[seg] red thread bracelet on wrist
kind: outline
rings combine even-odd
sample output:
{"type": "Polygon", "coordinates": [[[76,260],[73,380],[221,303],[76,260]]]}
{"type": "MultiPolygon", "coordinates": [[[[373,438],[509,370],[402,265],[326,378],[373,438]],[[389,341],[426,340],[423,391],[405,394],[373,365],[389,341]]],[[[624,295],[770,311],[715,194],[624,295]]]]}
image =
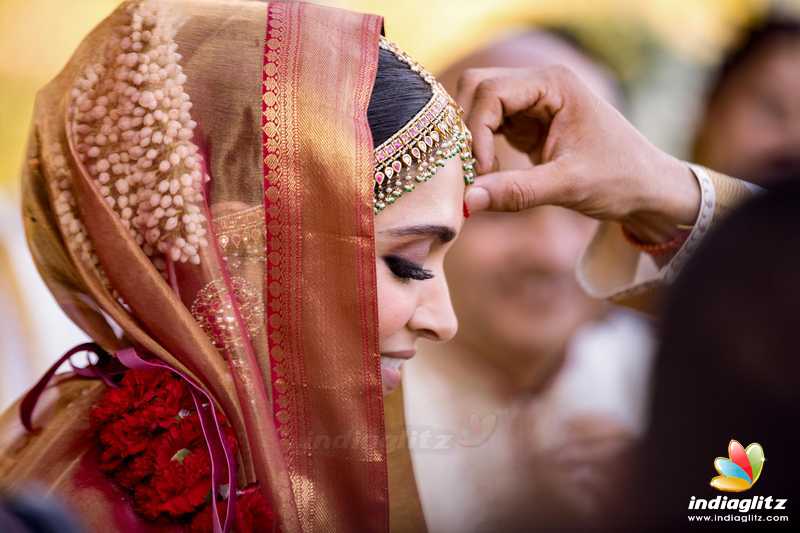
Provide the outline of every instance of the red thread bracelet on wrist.
{"type": "Polygon", "coordinates": [[[661,256],[676,251],[685,242],[691,230],[684,230],[679,232],[675,237],[668,241],[661,243],[651,243],[643,241],[631,233],[627,226],[621,225],[623,235],[628,243],[641,251],[653,256],[661,256]]]}

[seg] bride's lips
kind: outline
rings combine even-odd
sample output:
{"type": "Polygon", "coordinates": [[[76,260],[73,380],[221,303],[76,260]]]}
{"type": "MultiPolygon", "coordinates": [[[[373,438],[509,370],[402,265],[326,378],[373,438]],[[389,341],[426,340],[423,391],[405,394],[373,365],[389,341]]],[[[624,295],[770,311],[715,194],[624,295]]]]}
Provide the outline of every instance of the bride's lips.
{"type": "Polygon", "coordinates": [[[400,371],[405,361],[415,356],[416,350],[403,350],[405,351],[385,352],[381,352],[381,361],[382,381],[384,394],[387,394],[397,388],[401,382],[401,375],[400,371]]]}
{"type": "Polygon", "coordinates": [[[382,352],[380,355],[384,357],[391,357],[401,359],[410,359],[416,354],[416,350],[412,349],[410,350],[399,351],[391,352],[382,352]]]}

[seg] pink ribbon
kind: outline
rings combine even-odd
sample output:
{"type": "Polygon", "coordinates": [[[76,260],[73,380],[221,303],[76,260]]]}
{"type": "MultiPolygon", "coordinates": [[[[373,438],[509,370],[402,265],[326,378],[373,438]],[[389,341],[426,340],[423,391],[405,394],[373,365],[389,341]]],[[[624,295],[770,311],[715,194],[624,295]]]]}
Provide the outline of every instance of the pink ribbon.
{"type": "Polygon", "coordinates": [[[82,377],[100,379],[109,386],[116,388],[116,384],[111,380],[111,376],[119,373],[119,368],[113,369],[107,367],[112,366],[111,356],[95,343],[83,343],[72,348],[64,354],[51,366],[34,386],[27,392],[20,405],[20,416],[23,426],[30,432],[36,431],[32,424],[32,417],[33,411],[40,397],[55,374],[62,364],[69,361],[74,373],[82,377]],[[98,356],[98,361],[84,368],[77,367],[71,362],[71,357],[80,352],[91,352],[98,356]]]}
{"type": "Polygon", "coordinates": [[[204,389],[183,373],[160,361],[143,359],[133,347],[125,348],[116,352],[116,358],[112,357],[95,343],[83,343],[72,348],[59,358],[25,396],[20,405],[20,416],[22,424],[29,431],[33,433],[32,416],[39,399],[58,369],[64,362],[69,361],[75,375],[91,379],[100,379],[108,386],[117,388],[111,377],[124,373],[125,369],[165,369],[176,375],[190,386],[190,391],[200,422],[203,435],[210,458],[212,478],[212,512],[214,533],[228,533],[232,528],[235,511],[237,484],[235,459],[217,417],[216,408],[211,397],[204,389]],[[220,486],[223,460],[227,467],[228,492],[225,522],[221,523],[217,508],[218,490],[220,486]],[[78,352],[91,352],[98,356],[98,360],[90,363],[87,367],[76,367],[69,359],[78,352]]]}

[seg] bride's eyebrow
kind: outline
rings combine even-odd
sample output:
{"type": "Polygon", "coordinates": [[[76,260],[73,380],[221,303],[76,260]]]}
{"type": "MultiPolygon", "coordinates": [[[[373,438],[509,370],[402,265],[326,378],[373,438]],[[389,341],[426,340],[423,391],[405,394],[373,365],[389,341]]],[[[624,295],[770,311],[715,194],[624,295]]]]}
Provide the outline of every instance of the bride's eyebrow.
{"type": "Polygon", "coordinates": [[[398,237],[415,236],[432,236],[437,238],[442,243],[446,243],[454,239],[456,235],[456,231],[450,227],[442,225],[416,225],[393,228],[379,232],[386,233],[392,236],[398,237]]]}

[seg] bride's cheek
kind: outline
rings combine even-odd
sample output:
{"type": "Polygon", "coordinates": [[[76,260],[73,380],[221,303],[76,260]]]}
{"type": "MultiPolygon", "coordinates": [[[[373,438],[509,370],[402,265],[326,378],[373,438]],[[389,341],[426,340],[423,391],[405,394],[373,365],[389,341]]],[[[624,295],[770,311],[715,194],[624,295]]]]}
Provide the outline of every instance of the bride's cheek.
{"type": "Polygon", "coordinates": [[[409,321],[413,312],[412,291],[410,287],[399,282],[393,274],[379,265],[377,272],[377,296],[379,327],[379,336],[382,345],[396,333],[402,330],[409,321]]]}

